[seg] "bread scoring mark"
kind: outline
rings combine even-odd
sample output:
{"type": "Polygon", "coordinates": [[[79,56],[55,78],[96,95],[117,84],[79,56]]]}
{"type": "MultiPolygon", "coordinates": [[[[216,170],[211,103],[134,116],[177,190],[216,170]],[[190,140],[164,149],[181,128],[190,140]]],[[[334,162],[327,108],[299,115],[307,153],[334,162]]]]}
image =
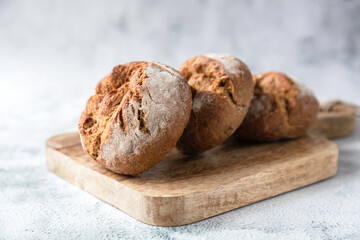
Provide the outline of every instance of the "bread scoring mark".
{"type": "Polygon", "coordinates": [[[235,90],[234,83],[238,78],[244,77],[240,75],[230,75],[229,71],[226,71],[224,64],[216,59],[211,58],[204,56],[197,56],[185,62],[180,68],[181,72],[187,80],[189,85],[192,87],[193,96],[207,92],[211,92],[216,94],[220,97],[228,100],[238,108],[241,109],[238,102],[239,93],[234,93],[235,90]]]}
{"type": "MultiPolygon", "coordinates": [[[[288,89],[280,93],[274,93],[272,88],[263,87],[262,82],[264,78],[263,74],[254,75],[255,83],[255,92],[248,114],[252,114],[254,118],[258,119],[266,116],[274,114],[277,110],[283,113],[285,124],[287,129],[290,125],[291,108],[289,100],[291,96],[288,89]]],[[[281,125],[278,130],[285,128],[281,125]]]]}
{"type": "Polygon", "coordinates": [[[85,120],[85,121],[83,126],[85,130],[87,130],[93,127],[97,122],[97,120],[90,116],[85,120]]]}
{"type": "Polygon", "coordinates": [[[145,117],[145,115],[142,109],[140,108],[138,109],[137,118],[139,122],[139,130],[147,134],[151,134],[146,122],[145,117]]]}
{"type": "Polygon", "coordinates": [[[230,90],[232,89],[229,85],[230,83],[228,78],[229,75],[230,77],[239,76],[244,77],[245,73],[245,72],[241,70],[243,67],[241,61],[233,56],[228,54],[212,53],[214,54],[209,54],[205,56],[220,62],[223,66],[224,67],[224,71],[228,76],[223,76],[220,78],[220,82],[218,86],[222,88],[226,91],[228,96],[231,101],[236,107],[240,109],[243,108],[243,104],[239,104],[239,101],[236,100],[232,91],[230,90]]]}
{"type": "Polygon", "coordinates": [[[118,120],[120,128],[121,129],[123,130],[121,131],[125,131],[125,125],[124,121],[123,112],[121,108],[118,115],[118,118],[119,116],[118,120]]]}

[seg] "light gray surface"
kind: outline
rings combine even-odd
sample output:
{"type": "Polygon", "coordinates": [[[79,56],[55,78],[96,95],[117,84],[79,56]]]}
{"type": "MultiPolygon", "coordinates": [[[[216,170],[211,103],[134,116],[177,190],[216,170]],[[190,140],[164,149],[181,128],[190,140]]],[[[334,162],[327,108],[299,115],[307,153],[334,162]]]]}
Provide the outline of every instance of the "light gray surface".
{"type": "Polygon", "coordinates": [[[46,170],[44,156],[44,142],[48,137],[62,132],[75,131],[78,118],[97,81],[107,73],[114,65],[133,60],[154,60],[167,63],[175,68],[188,57],[209,52],[225,52],[234,54],[246,62],[254,73],[273,69],[288,72],[296,76],[312,88],[321,101],[336,98],[340,98],[360,104],[360,23],[360,1],[209,1],[103,1],[0,1],[0,239],[104,239],[108,238],[199,239],[243,238],[270,239],[333,239],[340,238],[359,239],[360,232],[360,132],[349,138],[337,141],[340,145],[339,174],[332,179],[258,203],[188,226],[173,228],[159,228],[142,224],[57,177],[46,170]]]}

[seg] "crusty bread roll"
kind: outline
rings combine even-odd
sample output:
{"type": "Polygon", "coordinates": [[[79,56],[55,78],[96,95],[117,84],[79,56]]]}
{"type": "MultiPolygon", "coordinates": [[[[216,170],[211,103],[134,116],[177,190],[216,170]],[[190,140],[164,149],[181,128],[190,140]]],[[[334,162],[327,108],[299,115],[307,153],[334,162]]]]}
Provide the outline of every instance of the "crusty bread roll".
{"type": "Polygon", "coordinates": [[[250,105],[253,94],[253,84],[251,72],[243,62],[233,56],[224,54],[212,54],[205,56],[197,56],[187,60],[180,66],[179,71],[187,80],[192,89],[193,97],[193,104],[189,122],[177,145],[179,150],[190,153],[201,152],[212,148],[220,144],[233,134],[235,130],[239,127],[250,105]]]}
{"type": "Polygon", "coordinates": [[[92,158],[96,159],[101,165],[113,172],[130,175],[137,175],[145,171],[163,159],[166,154],[170,152],[181,135],[188,121],[192,104],[190,87],[182,76],[175,70],[163,64],[148,62],[132,62],[123,65],[115,66],[111,72],[97,84],[95,94],[88,101],[79,121],[79,128],[83,146],[92,158]]]}
{"type": "Polygon", "coordinates": [[[311,91],[303,84],[295,81],[288,76],[282,73],[272,72],[258,74],[253,76],[255,87],[254,96],[249,110],[243,122],[234,135],[237,138],[246,140],[267,141],[273,141],[285,138],[295,138],[305,134],[308,129],[316,119],[319,108],[318,102],[311,91]]]}

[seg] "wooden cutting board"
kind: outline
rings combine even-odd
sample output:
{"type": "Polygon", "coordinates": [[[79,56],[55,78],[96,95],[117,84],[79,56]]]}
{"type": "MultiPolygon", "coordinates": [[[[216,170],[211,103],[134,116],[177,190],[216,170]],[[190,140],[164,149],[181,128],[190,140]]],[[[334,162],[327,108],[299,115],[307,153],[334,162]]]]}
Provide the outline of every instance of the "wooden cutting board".
{"type": "Polygon", "coordinates": [[[310,130],[311,133],[316,135],[323,136],[329,138],[337,138],[349,136],[355,132],[356,124],[357,117],[359,117],[358,107],[354,105],[340,101],[341,100],[335,100],[320,104],[320,109],[317,120],[312,126],[310,130]]]}
{"type": "Polygon", "coordinates": [[[177,226],[191,223],[243,206],[323,180],[337,174],[338,148],[336,144],[320,136],[306,136],[295,140],[261,144],[240,142],[230,140],[218,147],[198,156],[185,156],[174,149],[164,160],[148,171],[136,177],[130,177],[113,173],[103,168],[83,151],[78,133],[70,133],[53,137],[47,141],[46,150],[46,157],[47,165],[50,170],[66,180],[137,219],[148,224],[160,226],[177,226]]]}

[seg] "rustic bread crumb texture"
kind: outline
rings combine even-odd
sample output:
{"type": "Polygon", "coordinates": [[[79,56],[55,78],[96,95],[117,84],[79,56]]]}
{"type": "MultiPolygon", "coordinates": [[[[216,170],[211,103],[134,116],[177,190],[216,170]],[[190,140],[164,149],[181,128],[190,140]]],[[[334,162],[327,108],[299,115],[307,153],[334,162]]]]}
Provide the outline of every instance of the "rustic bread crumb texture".
{"type": "Polygon", "coordinates": [[[79,127],[82,142],[84,147],[90,155],[105,167],[117,173],[136,175],[148,169],[160,161],[175,145],[187,123],[190,114],[191,104],[191,91],[183,77],[175,70],[163,64],[146,62],[133,62],[117,66],[104,78],[97,84],[95,94],[88,101],[85,109],[80,118],[79,127]]]}
{"type": "Polygon", "coordinates": [[[261,141],[273,141],[285,138],[295,138],[305,134],[308,129],[316,119],[319,108],[318,102],[311,91],[303,84],[282,73],[272,72],[254,75],[253,79],[255,84],[255,90],[253,99],[249,110],[243,122],[234,135],[241,139],[261,141]]]}
{"type": "Polygon", "coordinates": [[[220,144],[228,138],[240,125],[250,105],[253,93],[253,84],[251,72],[243,62],[233,56],[225,54],[212,54],[205,56],[197,56],[189,59],[180,66],[179,71],[185,78],[192,89],[193,97],[193,105],[189,121],[187,126],[177,145],[179,149],[185,152],[201,152],[212,148],[220,144]]]}

